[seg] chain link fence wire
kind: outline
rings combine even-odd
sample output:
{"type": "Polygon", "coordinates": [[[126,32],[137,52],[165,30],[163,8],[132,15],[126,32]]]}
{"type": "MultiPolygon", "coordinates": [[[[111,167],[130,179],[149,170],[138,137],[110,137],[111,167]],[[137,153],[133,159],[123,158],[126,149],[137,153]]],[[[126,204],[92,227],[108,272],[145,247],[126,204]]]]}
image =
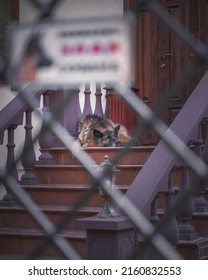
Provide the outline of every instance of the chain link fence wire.
{"type": "MultiPolygon", "coordinates": [[[[76,250],[71,245],[61,234],[61,230],[63,226],[75,217],[76,213],[85,201],[89,199],[92,193],[102,187],[114,201],[125,215],[130,219],[137,229],[154,248],[166,259],[182,259],[182,257],[172,246],[159,232],[159,227],[155,228],[145,216],[117,189],[113,190],[108,188],[105,179],[105,173],[94,169],[97,165],[87,153],[83,150],[78,151],[73,147],[74,139],[57,120],[60,113],[71,100],[74,96],[70,94],[68,99],[63,101],[54,113],[47,111],[44,116],[40,113],[38,116],[43,125],[42,133],[49,129],[60,141],[67,149],[82,165],[92,178],[92,185],[74,204],[72,208],[70,207],[60,222],[56,227],[38,207],[35,203],[14,179],[11,175],[12,165],[8,169],[0,173],[0,179],[16,197],[27,211],[36,221],[45,234],[45,239],[42,243],[28,258],[33,259],[38,258],[51,242],[57,246],[61,251],[66,259],[81,259],[76,250]],[[61,135],[67,135],[67,140],[61,137],[61,135]]],[[[129,87],[124,84],[119,84],[115,86],[115,90],[119,97],[142,119],[142,123],[134,131],[135,136],[140,138],[145,134],[147,129],[154,129],[160,137],[175,154],[189,167],[194,171],[197,176],[198,180],[197,184],[204,187],[208,181],[208,169],[204,162],[187,147],[173,131],[169,130],[167,125],[161,119],[157,117],[158,113],[164,110],[167,106],[169,98],[184,87],[187,81],[191,79],[200,65],[208,60],[208,48],[197,40],[194,39],[182,25],[176,25],[166,10],[156,1],[141,1],[137,0],[134,11],[137,15],[145,6],[153,13],[173,32],[195,53],[196,59],[188,66],[186,66],[181,76],[175,80],[169,90],[164,94],[157,107],[152,110],[137,96],[133,92],[129,87]]],[[[46,20],[51,17],[56,6],[61,4],[62,0],[47,1],[29,0],[32,4],[40,9],[40,14],[37,22],[42,19],[46,20]]],[[[32,109],[36,109],[38,100],[34,96],[30,97],[29,92],[43,90],[35,87],[28,85],[20,92],[20,96],[32,109]]],[[[176,209],[181,206],[190,193],[186,193],[174,207],[166,216],[162,223],[166,223],[170,217],[174,214],[176,209]]],[[[123,149],[121,153],[112,160],[112,164],[116,166],[121,159],[127,154],[132,143],[123,149]]],[[[32,141],[37,142],[40,135],[37,133],[32,141]]],[[[16,162],[20,161],[21,157],[21,152],[17,157],[16,162]]],[[[135,255],[139,252],[139,248],[135,255]]]]}

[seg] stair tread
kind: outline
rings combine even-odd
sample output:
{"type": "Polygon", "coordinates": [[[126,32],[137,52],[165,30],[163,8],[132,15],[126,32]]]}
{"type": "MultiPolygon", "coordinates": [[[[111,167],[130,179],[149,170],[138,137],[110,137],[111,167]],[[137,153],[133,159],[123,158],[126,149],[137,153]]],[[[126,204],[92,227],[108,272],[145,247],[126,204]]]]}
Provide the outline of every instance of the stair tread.
{"type": "Polygon", "coordinates": [[[208,217],[208,212],[193,212],[193,216],[196,217],[208,217]]]}
{"type": "Polygon", "coordinates": [[[178,245],[182,245],[182,244],[186,245],[190,245],[191,246],[197,244],[206,242],[204,243],[207,243],[208,242],[208,238],[206,237],[199,237],[199,238],[192,240],[180,240],[178,241],[178,245]]]}
{"type": "MultiPolygon", "coordinates": [[[[3,253],[2,255],[0,252],[0,260],[26,260],[28,259],[28,255],[22,254],[23,255],[19,254],[7,254],[3,253]]],[[[61,257],[51,256],[40,256],[35,259],[40,260],[60,260],[65,259],[61,257]]]]}
{"type": "MultiPolygon", "coordinates": [[[[27,228],[17,228],[3,227],[1,228],[0,229],[0,235],[19,236],[44,236],[45,234],[41,229],[27,228]]],[[[81,230],[73,230],[69,229],[71,230],[62,230],[58,233],[65,237],[70,238],[76,238],[80,239],[80,238],[84,239],[86,238],[86,234],[85,231],[81,230]]]]}
{"type": "MultiPolygon", "coordinates": [[[[34,210],[39,209],[43,211],[54,212],[65,212],[70,210],[70,206],[62,205],[38,205],[38,207],[36,208],[34,208],[34,210]]],[[[0,206],[0,211],[2,210],[6,210],[9,212],[21,211],[25,211],[27,210],[23,207],[19,206],[10,206],[12,207],[4,206],[0,206]]],[[[78,211],[81,212],[91,212],[93,213],[97,211],[100,211],[101,208],[100,207],[88,206],[81,206],[78,211]]],[[[73,208],[72,205],[71,208],[73,208]]]]}
{"type": "MultiPolygon", "coordinates": [[[[36,189],[50,189],[48,190],[54,189],[58,189],[62,190],[67,189],[65,190],[71,189],[80,190],[89,188],[93,185],[87,184],[77,184],[73,183],[75,184],[46,184],[28,185],[22,185],[22,187],[29,190],[36,189]]],[[[116,187],[118,187],[120,189],[125,189],[129,187],[129,185],[118,185],[117,183],[116,187]]]]}
{"type": "MultiPolygon", "coordinates": [[[[208,217],[208,212],[193,212],[192,217],[192,218],[196,217],[194,218],[201,217],[206,217],[204,218],[208,217]]],[[[165,208],[158,208],[157,211],[158,215],[163,215],[165,210],[163,209],[165,208]]]]}
{"type": "MultiPolygon", "coordinates": [[[[100,151],[98,152],[102,151],[104,152],[111,151],[117,151],[125,149],[125,147],[89,147],[82,150],[85,150],[87,152],[100,151]]],[[[129,150],[132,151],[149,150],[151,150],[155,148],[155,145],[141,145],[139,146],[135,146],[129,147],[129,150]]],[[[69,150],[65,147],[52,147],[51,150],[54,151],[67,151],[69,150]]]]}
{"type": "MultiPolygon", "coordinates": [[[[35,169],[43,169],[41,168],[48,169],[57,169],[55,168],[59,169],[62,168],[69,169],[67,168],[74,169],[83,169],[85,168],[81,165],[77,164],[70,165],[72,164],[55,164],[51,165],[43,164],[45,165],[40,164],[36,164],[38,165],[35,165],[35,169]]],[[[142,164],[119,164],[117,165],[116,166],[116,167],[121,168],[128,168],[137,167],[141,167],[144,165],[142,164]]],[[[96,167],[99,165],[88,165],[92,167],[96,167]]]]}

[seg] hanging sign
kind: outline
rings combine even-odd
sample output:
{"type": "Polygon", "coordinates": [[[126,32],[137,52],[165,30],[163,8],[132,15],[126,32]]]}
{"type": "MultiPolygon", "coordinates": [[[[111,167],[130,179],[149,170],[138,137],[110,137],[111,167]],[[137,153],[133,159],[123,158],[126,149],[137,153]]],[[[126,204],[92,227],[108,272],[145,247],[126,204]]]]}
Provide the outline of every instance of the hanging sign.
{"type": "Polygon", "coordinates": [[[42,22],[34,24],[23,24],[12,27],[9,33],[10,42],[9,77],[11,84],[22,85],[29,82],[44,86],[55,85],[69,85],[92,81],[110,83],[127,82],[131,81],[133,77],[134,47],[134,39],[133,32],[134,20],[124,17],[106,18],[82,20],[42,22]]]}

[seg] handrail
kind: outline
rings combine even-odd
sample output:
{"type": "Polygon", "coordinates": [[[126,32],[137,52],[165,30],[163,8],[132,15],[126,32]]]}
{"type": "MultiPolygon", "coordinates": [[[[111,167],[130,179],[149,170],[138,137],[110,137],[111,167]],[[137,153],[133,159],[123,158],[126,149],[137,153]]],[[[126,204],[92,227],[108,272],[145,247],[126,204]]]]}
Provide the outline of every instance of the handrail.
{"type": "MultiPolygon", "coordinates": [[[[13,124],[17,125],[21,125],[23,121],[23,114],[29,107],[29,105],[23,101],[23,100],[20,96],[21,93],[20,93],[10,101],[0,112],[0,144],[3,144],[3,139],[4,131],[8,128],[13,124]]],[[[28,93],[32,96],[38,97],[43,93],[39,91],[37,92],[32,91],[32,92],[28,93]]]]}
{"type": "MultiPolygon", "coordinates": [[[[159,191],[164,191],[168,184],[168,180],[169,174],[175,164],[177,164],[178,160],[174,152],[169,149],[163,140],[160,141],[140,172],[134,180],[126,193],[127,198],[129,198],[137,208],[141,210],[145,215],[149,216],[151,204],[156,195],[159,191]]],[[[170,128],[184,143],[188,143],[189,140],[196,139],[196,133],[198,133],[198,127],[203,118],[208,115],[208,100],[207,96],[208,92],[208,73],[207,71],[197,86],[172,123],[170,128]]]]}

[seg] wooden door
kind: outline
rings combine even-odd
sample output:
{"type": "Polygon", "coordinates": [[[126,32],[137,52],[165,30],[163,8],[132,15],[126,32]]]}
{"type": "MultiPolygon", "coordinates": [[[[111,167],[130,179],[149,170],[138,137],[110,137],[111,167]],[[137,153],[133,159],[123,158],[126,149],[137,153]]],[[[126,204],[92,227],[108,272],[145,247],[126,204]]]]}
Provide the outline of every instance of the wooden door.
{"type": "MultiPolygon", "coordinates": [[[[172,121],[183,105],[185,101],[203,74],[199,69],[195,79],[190,81],[187,86],[179,90],[169,97],[168,93],[170,88],[176,79],[180,78],[185,66],[190,62],[193,57],[190,51],[175,34],[168,29],[153,13],[148,10],[143,9],[138,16],[137,39],[137,66],[135,86],[138,89],[139,95],[147,105],[154,109],[160,106],[158,116],[169,125],[172,121]],[[162,105],[164,100],[166,105],[162,105]]],[[[206,15],[207,3],[205,0],[199,1],[189,0],[185,1],[175,0],[159,0],[158,2],[167,10],[177,25],[180,23],[189,29],[192,34],[199,37],[203,42],[205,39],[205,33],[202,28],[202,23],[207,24],[206,15]]],[[[149,130],[145,135],[142,144],[152,144],[158,142],[158,138],[156,134],[153,130],[149,130]]],[[[134,9],[135,0],[127,0],[124,7],[127,9],[134,9]]],[[[138,119],[138,126],[143,121],[138,119]]]]}
{"type": "MultiPolygon", "coordinates": [[[[182,73],[184,69],[185,64],[187,63],[186,56],[187,49],[180,38],[165,26],[159,22],[157,27],[158,33],[158,49],[157,47],[159,64],[158,67],[158,77],[157,75],[158,83],[158,103],[166,101],[168,105],[161,108],[162,111],[159,115],[168,125],[172,122],[175,116],[181,108],[187,98],[187,94],[186,90],[182,88],[177,90],[172,94],[169,93],[170,87],[175,84],[176,80],[180,79],[182,73]]],[[[183,1],[163,1],[163,4],[168,11],[170,15],[174,20],[176,25],[182,24],[185,25],[185,13],[184,8],[182,5],[183,1]]]]}
{"type": "MultiPolygon", "coordinates": [[[[138,31],[138,59],[137,86],[140,90],[140,96],[146,103],[149,106],[153,109],[159,108],[158,116],[164,120],[167,124],[171,122],[175,114],[183,104],[184,100],[183,94],[180,90],[174,96],[168,97],[167,93],[173,81],[180,76],[182,69],[183,46],[179,38],[174,34],[153,14],[149,10],[144,10],[139,14],[138,31]],[[166,99],[165,105],[160,106],[164,100],[165,97],[166,99]]],[[[163,1],[165,0],[159,2],[167,9],[169,13],[174,19],[176,23],[183,22],[184,15],[183,12],[182,1],[163,1]]],[[[142,142],[145,144],[152,144],[157,142],[158,138],[153,130],[149,130],[142,142]]]]}

